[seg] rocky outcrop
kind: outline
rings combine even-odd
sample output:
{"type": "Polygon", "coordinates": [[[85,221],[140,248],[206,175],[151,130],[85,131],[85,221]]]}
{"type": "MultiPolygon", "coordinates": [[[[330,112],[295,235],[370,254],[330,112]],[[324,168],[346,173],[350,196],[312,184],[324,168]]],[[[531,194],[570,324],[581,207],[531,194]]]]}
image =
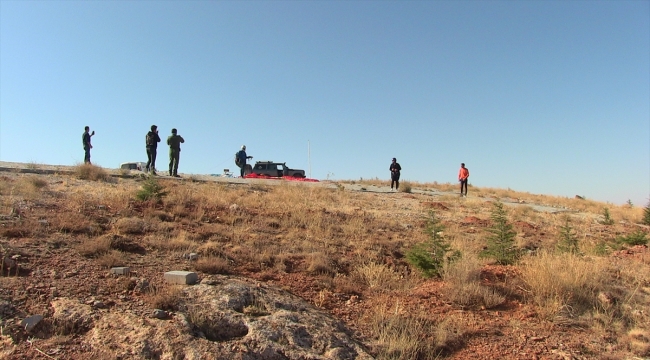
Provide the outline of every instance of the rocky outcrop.
{"type": "Polygon", "coordinates": [[[338,321],[292,294],[248,280],[221,276],[204,279],[200,285],[184,287],[180,307],[166,319],[144,318],[128,313],[112,312],[104,314],[85,336],[92,347],[118,358],[197,359],[201,358],[230,359],[373,359],[362,346],[351,338],[348,330],[338,321]]]}

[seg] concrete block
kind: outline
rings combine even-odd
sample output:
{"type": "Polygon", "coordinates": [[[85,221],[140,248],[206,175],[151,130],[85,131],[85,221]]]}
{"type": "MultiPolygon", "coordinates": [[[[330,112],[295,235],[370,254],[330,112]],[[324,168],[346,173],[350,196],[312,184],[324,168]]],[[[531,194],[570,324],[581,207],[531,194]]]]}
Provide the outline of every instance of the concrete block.
{"type": "Polygon", "coordinates": [[[195,284],[198,280],[198,274],[194,272],[182,271],[169,271],[164,274],[164,279],[169,282],[176,284],[195,284]]]}
{"type": "Polygon", "coordinates": [[[111,268],[111,274],[124,275],[128,275],[130,272],[130,268],[128,267],[115,267],[111,268]]]}

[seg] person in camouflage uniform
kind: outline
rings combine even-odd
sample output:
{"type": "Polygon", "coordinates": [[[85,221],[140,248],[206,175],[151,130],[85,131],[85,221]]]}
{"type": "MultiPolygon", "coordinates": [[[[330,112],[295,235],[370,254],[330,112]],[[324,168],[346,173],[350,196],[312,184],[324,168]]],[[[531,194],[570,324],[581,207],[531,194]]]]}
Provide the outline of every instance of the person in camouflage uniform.
{"type": "Polygon", "coordinates": [[[145,138],[147,157],[148,155],[148,161],[145,168],[145,172],[149,172],[153,175],[156,175],[155,169],[155,165],[157,153],[157,143],[161,141],[160,137],[159,137],[157,128],[156,124],[151,126],[151,131],[148,132],[145,138]]]}
{"type": "Polygon", "coordinates": [[[172,135],[168,137],[167,142],[170,148],[169,155],[170,159],[169,168],[169,176],[179,177],[178,172],[178,165],[180,157],[180,144],[184,142],[183,136],[177,135],[177,129],[173,128],[171,131],[172,135]]]}

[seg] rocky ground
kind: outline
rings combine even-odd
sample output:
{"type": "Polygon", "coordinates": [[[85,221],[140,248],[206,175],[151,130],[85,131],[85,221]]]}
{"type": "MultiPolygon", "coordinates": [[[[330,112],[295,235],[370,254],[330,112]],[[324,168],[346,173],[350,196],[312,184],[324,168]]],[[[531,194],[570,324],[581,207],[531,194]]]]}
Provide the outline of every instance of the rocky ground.
{"type": "MultiPolygon", "coordinates": [[[[341,290],[323,283],[335,281],[305,270],[305,258],[286,258],[284,271],[262,270],[255,264],[239,261],[224,275],[199,274],[199,284],[171,287],[163,279],[163,273],[172,270],[194,270],[194,263],[182,251],[166,252],[141,246],[139,235],[114,237],[112,244],[128,257],[129,275],[111,274],[109,266],[80,254],[79,247],[90,234],[106,234],[122,215],[113,211],[109,205],[95,204],[76,213],[62,212],[63,205],[54,200],[12,197],[12,206],[5,206],[6,213],[0,215],[3,275],[0,279],[0,357],[10,359],[297,359],[369,359],[379,355],[377,332],[365,319],[370,309],[385,303],[388,311],[403,314],[420,314],[437,319],[446,339],[433,355],[393,353],[391,358],[514,359],[641,359],[650,357],[648,333],[622,338],[606,328],[597,332],[580,320],[550,321],[540,318],[538,309],[511,283],[519,275],[516,267],[491,265],[483,267],[481,277],[483,284],[505,289],[506,301],[491,309],[459,306],[445,296],[445,283],[440,280],[419,281],[407,292],[386,292],[368,288],[341,290]],[[61,215],[94,220],[75,228],[61,229],[61,215]],[[29,230],[21,230],[19,223],[29,224],[29,230]]],[[[435,200],[445,192],[426,191],[387,194],[389,188],[357,185],[344,185],[345,190],[358,192],[369,203],[390,203],[405,221],[389,238],[403,232],[410,234],[420,231],[409,216],[416,209],[437,208],[445,215],[452,206],[435,200]]],[[[66,201],[65,189],[89,184],[68,174],[70,168],[0,163],[2,182],[16,182],[33,172],[47,181],[51,198],[66,201]]],[[[650,262],[648,246],[637,246],[611,254],[611,262],[636,262],[645,266],[650,262]]],[[[456,225],[471,233],[485,227],[488,217],[483,213],[458,217],[456,225]]],[[[539,241],[548,239],[548,230],[534,224],[524,222],[517,225],[517,231],[539,241]]],[[[221,181],[236,186],[256,184],[242,179],[186,175],[184,181],[221,181]]],[[[404,263],[401,253],[385,260],[399,270],[404,263]]],[[[639,226],[632,224],[618,224],[617,232],[633,231],[639,226]]],[[[556,212],[566,210],[539,204],[535,211],[556,212]]],[[[637,292],[648,292],[650,284],[641,282],[637,292]]],[[[294,185],[337,187],[333,183],[294,185]]],[[[177,227],[192,226],[181,222],[173,222],[177,227]]],[[[114,176],[125,176],[115,169],[114,176]]],[[[434,341],[427,337],[418,341],[434,341]]]]}

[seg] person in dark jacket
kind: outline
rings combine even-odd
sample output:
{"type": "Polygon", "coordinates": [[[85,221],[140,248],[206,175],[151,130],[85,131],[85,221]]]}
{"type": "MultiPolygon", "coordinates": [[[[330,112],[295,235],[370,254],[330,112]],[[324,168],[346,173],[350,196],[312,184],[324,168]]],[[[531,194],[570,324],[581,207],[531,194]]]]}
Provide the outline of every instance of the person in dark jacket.
{"type": "Polygon", "coordinates": [[[178,165],[180,157],[180,144],[184,142],[184,138],[177,134],[177,129],[173,128],[171,131],[172,135],[168,137],[167,142],[170,148],[169,155],[170,159],[169,168],[169,176],[179,177],[178,172],[178,165]]]}
{"type": "Polygon", "coordinates": [[[399,181],[401,168],[400,164],[396,162],[396,158],[393,158],[390,166],[389,169],[391,173],[391,191],[393,188],[393,186],[395,186],[395,190],[398,190],[399,186],[399,181]]]}
{"type": "Polygon", "coordinates": [[[241,149],[237,154],[236,161],[236,165],[241,168],[240,169],[240,176],[243,178],[245,174],[245,170],[247,161],[247,159],[251,159],[254,157],[250,156],[247,156],[246,151],[246,146],[242,145],[241,149]]]}
{"type": "Polygon", "coordinates": [[[92,149],[91,141],[91,137],[95,135],[95,131],[89,132],[89,126],[85,126],[85,130],[83,134],[82,135],[82,140],[83,146],[85,153],[84,159],[84,163],[89,164],[91,164],[90,157],[90,149],[92,149]]]}
{"type": "Polygon", "coordinates": [[[146,149],[148,160],[145,169],[146,172],[150,172],[152,175],[156,175],[155,169],[155,165],[157,153],[157,145],[161,140],[158,134],[157,125],[151,125],[151,131],[148,132],[146,136],[146,149]]]}

